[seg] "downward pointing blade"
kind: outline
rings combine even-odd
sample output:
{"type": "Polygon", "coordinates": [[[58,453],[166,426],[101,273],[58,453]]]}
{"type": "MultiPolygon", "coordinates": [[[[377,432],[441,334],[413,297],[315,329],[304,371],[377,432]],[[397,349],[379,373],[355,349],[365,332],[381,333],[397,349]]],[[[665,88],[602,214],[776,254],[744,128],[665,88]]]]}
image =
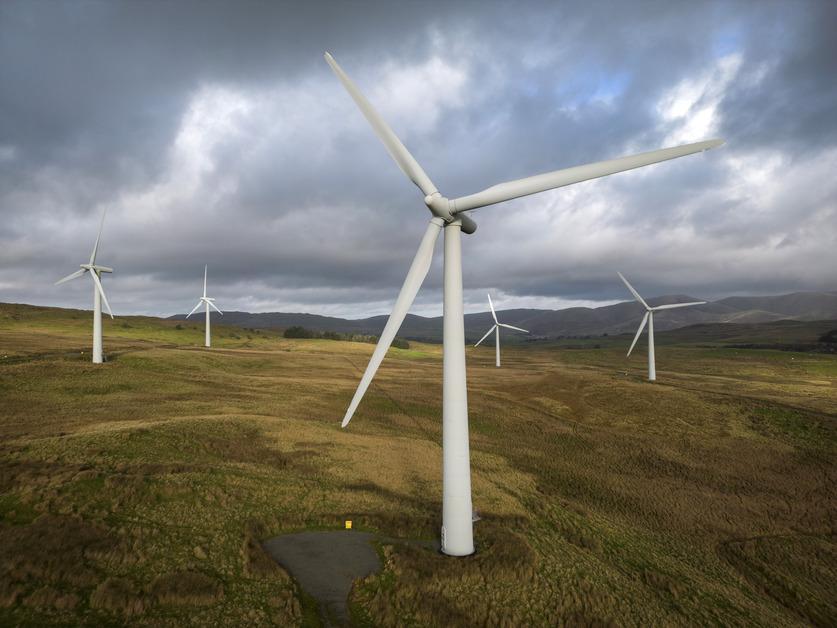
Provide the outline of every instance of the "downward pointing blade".
{"type": "Polygon", "coordinates": [[[617,273],[633,295],[646,309],[651,309],[648,305],[635,289],[631,285],[625,278],[621,273],[617,272],[617,273]]]}
{"type": "Polygon", "coordinates": [[[453,213],[481,207],[588,180],[704,151],[723,144],[723,140],[710,140],[702,142],[657,150],[634,155],[555,171],[495,185],[475,194],[455,199],[453,213]]]}
{"type": "Polygon", "coordinates": [[[186,318],[188,318],[202,305],[203,301],[204,300],[199,300],[199,301],[195,307],[193,309],[187,316],[186,318]]]}
{"type": "Polygon", "coordinates": [[[329,53],[325,52],[325,59],[350,95],[390,154],[404,174],[427,196],[438,191],[422,168],[401,142],[389,126],[329,53]]]}
{"type": "Polygon", "coordinates": [[[93,271],[90,274],[103,301],[112,319],[114,318],[113,314],[108,302],[100,280],[98,276],[97,272],[93,271]]]}
{"type": "Polygon", "coordinates": [[[651,308],[654,311],[672,309],[703,304],[707,303],[702,301],[700,302],[696,302],[678,303],[658,306],[651,308]]]}
{"type": "Polygon", "coordinates": [[[650,313],[646,312],[637,331],[627,355],[629,357],[641,333],[645,327],[649,317],[650,313]]]}
{"type": "Polygon", "coordinates": [[[65,282],[82,276],[88,270],[84,269],[80,269],[61,279],[57,281],[54,285],[58,285],[65,282]]]}
{"type": "Polygon", "coordinates": [[[521,328],[516,327],[506,324],[502,324],[498,323],[498,325],[502,327],[511,329],[526,333],[529,333],[529,331],[521,328]]]}
{"type": "Polygon", "coordinates": [[[211,301],[207,301],[208,304],[220,314],[223,316],[223,312],[212,302],[211,301]]]}
{"type": "Polygon", "coordinates": [[[429,270],[432,260],[435,244],[444,222],[440,218],[435,218],[430,221],[395,303],[391,314],[380,337],[377,345],[342,422],[342,428],[348,424],[387,352],[429,270]]]}
{"type": "Polygon", "coordinates": [[[481,339],[474,345],[475,347],[480,345],[497,327],[496,323],[495,325],[491,327],[481,339]]]}
{"type": "Polygon", "coordinates": [[[107,208],[105,208],[101,217],[99,230],[97,236],[91,255],[89,263],[91,266],[95,264],[95,261],[98,247],[105,217],[107,208]]]}
{"type": "Polygon", "coordinates": [[[496,313],[493,307],[493,304],[489,293],[488,295],[488,299],[492,316],[494,320],[495,324],[498,324],[498,320],[496,316],[496,313]]]}

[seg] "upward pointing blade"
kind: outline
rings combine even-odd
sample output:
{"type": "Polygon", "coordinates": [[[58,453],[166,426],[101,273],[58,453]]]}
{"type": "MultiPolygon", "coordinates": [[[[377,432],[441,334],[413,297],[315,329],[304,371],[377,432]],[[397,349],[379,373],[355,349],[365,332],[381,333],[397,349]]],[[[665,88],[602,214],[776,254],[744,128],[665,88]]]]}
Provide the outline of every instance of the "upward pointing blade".
{"type": "Polygon", "coordinates": [[[401,142],[389,126],[329,53],[325,52],[325,59],[350,95],[390,154],[404,174],[427,196],[438,191],[422,168],[401,142]]]}
{"type": "Polygon", "coordinates": [[[485,206],[592,179],[704,151],[723,144],[723,140],[709,140],[701,142],[647,152],[635,155],[578,166],[498,184],[477,193],[453,200],[453,214],[485,206]]]}
{"type": "Polygon", "coordinates": [[[489,293],[488,295],[488,299],[492,316],[494,320],[495,324],[498,324],[498,320],[496,316],[496,313],[493,307],[493,304],[489,293]]]}
{"type": "Polygon", "coordinates": [[[346,427],[353,415],[389,348],[429,270],[432,261],[434,246],[444,222],[438,218],[433,218],[430,222],[423,237],[392,311],[371,358],[342,422],[342,427],[346,427]]]}
{"type": "Polygon", "coordinates": [[[88,270],[86,269],[80,269],[61,279],[57,281],[54,285],[58,285],[62,283],[66,282],[81,276],[88,270]]]}
{"type": "Polygon", "coordinates": [[[99,243],[107,208],[103,210],[102,216],[100,221],[100,225],[96,240],[92,251],[89,264],[94,266],[97,253],[99,243]]]}
{"type": "Polygon", "coordinates": [[[638,329],[632,343],[627,355],[629,357],[641,333],[645,327],[649,317],[650,313],[646,312],[638,329]]]}
{"type": "Polygon", "coordinates": [[[112,311],[110,307],[103,289],[103,287],[96,271],[94,269],[90,274],[99,293],[112,319],[114,318],[112,311]]]}
{"type": "Polygon", "coordinates": [[[651,308],[654,311],[679,308],[703,304],[707,303],[702,301],[700,302],[696,302],[678,303],[658,306],[651,308]]]}
{"type": "Polygon", "coordinates": [[[207,265],[205,265],[205,274],[203,288],[203,295],[204,299],[206,297],[207,279],[207,265]]]}
{"type": "Polygon", "coordinates": [[[652,309],[648,305],[635,289],[631,285],[620,272],[616,272],[622,280],[636,299],[647,309],[652,309]]]}
{"type": "Polygon", "coordinates": [[[474,346],[476,347],[480,345],[497,327],[497,324],[494,324],[486,333],[474,346]]]}

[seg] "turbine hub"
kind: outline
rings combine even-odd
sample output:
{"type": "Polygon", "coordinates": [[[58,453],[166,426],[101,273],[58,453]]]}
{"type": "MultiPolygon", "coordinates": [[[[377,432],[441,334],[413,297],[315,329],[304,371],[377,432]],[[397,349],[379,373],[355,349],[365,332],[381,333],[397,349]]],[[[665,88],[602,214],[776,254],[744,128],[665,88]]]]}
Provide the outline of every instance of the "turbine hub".
{"type": "Polygon", "coordinates": [[[437,191],[423,198],[426,205],[434,215],[444,220],[448,223],[456,219],[450,211],[450,202],[437,191]]]}
{"type": "Polygon", "coordinates": [[[472,234],[476,231],[477,225],[468,215],[464,213],[455,215],[451,211],[452,202],[437,191],[424,197],[424,202],[433,215],[443,220],[448,224],[458,221],[461,221],[461,229],[464,234],[472,234]]]}

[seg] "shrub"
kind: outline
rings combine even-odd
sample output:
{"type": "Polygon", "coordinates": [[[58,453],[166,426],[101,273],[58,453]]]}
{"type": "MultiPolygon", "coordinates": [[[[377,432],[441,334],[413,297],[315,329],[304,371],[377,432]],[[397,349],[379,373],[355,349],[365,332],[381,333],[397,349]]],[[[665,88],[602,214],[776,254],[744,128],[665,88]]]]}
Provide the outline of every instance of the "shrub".
{"type": "Polygon", "coordinates": [[[284,331],[283,336],[286,338],[316,338],[316,333],[301,326],[291,326],[284,331]]]}
{"type": "Polygon", "coordinates": [[[824,343],[832,344],[837,343],[837,329],[828,331],[819,338],[819,342],[824,343]]]}

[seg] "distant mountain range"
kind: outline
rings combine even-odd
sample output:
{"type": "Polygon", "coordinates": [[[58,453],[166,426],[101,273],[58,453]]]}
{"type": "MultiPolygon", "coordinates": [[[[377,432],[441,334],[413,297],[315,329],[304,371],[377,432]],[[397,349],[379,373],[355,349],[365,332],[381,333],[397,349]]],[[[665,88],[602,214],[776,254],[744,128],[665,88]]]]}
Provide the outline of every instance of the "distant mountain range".
{"type": "MultiPolygon", "coordinates": [[[[661,312],[655,315],[655,330],[669,330],[702,323],[762,323],[788,319],[804,321],[837,319],[837,292],[800,292],[785,295],[761,297],[730,297],[698,306],[661,312]]],[[[637,302],[624,302],[618,304],[596,308],[577,307],[558,310],[530,309],[503,310],[500,318],[505,323],[530,330],[532,338],[547,338],[610,335],[635,331],[644,310],[637,302]]],[[[385,315],[353,320],[302,313],[253,313],[229,311],[222,317],[212,314],[222,323],[257,329],[282,329],[299,325],[312,330],[377,335],[382,331],[387,319],[385,315]]],[[[399,333],[400,337],[421,341],[440,342],[442,337],[442,318],[407,315],[399,333]]],[[[464,315],[466,339],[476,341],[493,323],[489,312],[464,315]]],[[[651,306],[700,300],[685,294],[646,299],[651,306]]],[[[509,332],[506,338],[524,340],[527,336],[509,332]]],[[[185,319],[183,313],[170,319],[185,319]]]]}

